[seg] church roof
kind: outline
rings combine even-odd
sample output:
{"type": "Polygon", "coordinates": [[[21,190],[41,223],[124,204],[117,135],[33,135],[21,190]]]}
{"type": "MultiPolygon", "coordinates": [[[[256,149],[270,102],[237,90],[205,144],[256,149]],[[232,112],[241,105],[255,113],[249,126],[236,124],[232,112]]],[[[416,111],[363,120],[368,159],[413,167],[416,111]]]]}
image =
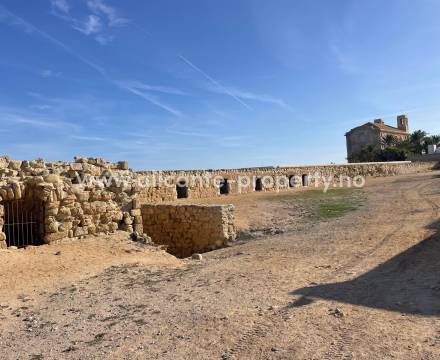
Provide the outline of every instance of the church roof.
{"type": "Polygon", "coordinates": [[[359,128],[366,127],[366,126],[371,127],[377,128],[380,132],[384,133],[400,135],[408,135],[408,132],[405,131],[392,126],[381,123],[372,122],[368,122],[360,126],[354,128],[347,132],[346,135],[359,128]]]}
{"type": "Polygon", "coordinates": [[[370,124],[380,129],[381,131],[386,132],[399,134],[406,135],[409,133],[405,131],[389,125],[371,122],[368,124],[370,124]]]}

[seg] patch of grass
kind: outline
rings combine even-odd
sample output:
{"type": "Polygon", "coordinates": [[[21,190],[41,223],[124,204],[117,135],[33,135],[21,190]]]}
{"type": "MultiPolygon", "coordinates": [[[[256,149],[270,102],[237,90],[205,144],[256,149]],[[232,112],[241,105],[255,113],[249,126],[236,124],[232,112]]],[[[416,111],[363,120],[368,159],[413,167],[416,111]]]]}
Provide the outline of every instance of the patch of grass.
{"type": "Polygon", "coordinates": [[[362,189],[352,188],[340,188],[336,189],[329,189],[326,193],[321,189],[304,191],[300,193],[286,195],[281,197],[282,201],[292,205],[297,205],[306,210],[307,213],[312,220],[317,221],[324,221],[338,218],[358,209],[358,208],[362,206],[366,199],[364,191],[362,189]]]}
{"type": "Polygon", "coordinates": [[[338,203],[320,204],[318,207],[317,211],[316,216],[321,219],[326,219],[337,218],[343,216],[349,212],[356,210],[359,207],[352,204],[344,203],[340,202],[338,203]]]}
{"type": "Polygon", "coordinates": [[[323,189],[304,190],[297,192],[293,191],[293,192],[286,194],[275,195],[274,200],[277,198],[284,201],[311,200],[322,199],[327,199],[333,197],[338,197],[352,194],[357,191],[362,191],[362,189],[350,188],[340,188],[336,189],[328,189],[325,193],[323,189]]]}

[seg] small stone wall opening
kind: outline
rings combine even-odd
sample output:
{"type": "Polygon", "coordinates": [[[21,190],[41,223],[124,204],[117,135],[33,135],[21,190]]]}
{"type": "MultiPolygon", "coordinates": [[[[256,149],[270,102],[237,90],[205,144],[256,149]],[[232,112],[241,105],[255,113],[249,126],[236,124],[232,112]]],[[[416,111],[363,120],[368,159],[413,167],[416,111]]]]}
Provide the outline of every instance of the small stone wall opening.
{"type": "Polygon", "coordinates": [[[255,184],[255,191],[261,191],[263,190],[263,186],[262,179],[258,177],[257,179],[256,177],[255,184]]]}
{"type": "Polygon", "coordinates": [[[3,202],[4,210],[4,232],[6,236],[6,243],[8,247],[15,246],[21,248],[31,245],[35,246],[44,244],[44,207],[43,203],[38,201],[13,200],[3,202]]]}
{"type": "Polygon", "coordinates": [[[220,194],[223,195],[229,194],[230,190],[230,185],[228,181],[228,179],[223,179],[220,181],[219,188],[220,194]]]}
{"type": "Polygon", "coordinates": [[[177,182],[176,186],[177,198],[180,199],[184,198],[188,198],[188,187],[185,181],[181,180],[182,181],[177,182]]]}
{"type": "Polygon", "coordinates": [[[309,186],[309,179],[307,174],[303,174],[302,177],[302,186],[306,187],[309,186]]]}
{"type": "Polygon", "coordinates": [[[291,188],[295,187],[296,182],[296,178],[295,175],[290,175],[289,178],[289,187],[291,188]]]}

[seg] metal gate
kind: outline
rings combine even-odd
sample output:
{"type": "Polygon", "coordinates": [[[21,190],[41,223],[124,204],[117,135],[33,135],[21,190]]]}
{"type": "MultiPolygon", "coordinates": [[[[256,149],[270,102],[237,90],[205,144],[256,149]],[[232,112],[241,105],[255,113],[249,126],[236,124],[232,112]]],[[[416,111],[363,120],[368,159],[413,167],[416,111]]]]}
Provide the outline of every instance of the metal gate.
{"type": "Polygon", "coordinates": [[[21,248],[30,245],[40,245],[43,243],[42,238],[43,238],[41,229],[43,221],[43,205],[31,206],[22,200],[4,201],[3,203],[4,209],[4,230],[6,237],[7,246],[14,246],[21,248]]]}

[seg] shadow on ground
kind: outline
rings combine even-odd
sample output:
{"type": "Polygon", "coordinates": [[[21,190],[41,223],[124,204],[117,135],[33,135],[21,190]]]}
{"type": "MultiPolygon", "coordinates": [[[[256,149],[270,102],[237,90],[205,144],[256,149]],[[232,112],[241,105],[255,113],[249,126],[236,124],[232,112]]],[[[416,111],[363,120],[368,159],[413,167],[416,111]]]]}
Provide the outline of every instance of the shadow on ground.
{"type": "Polygon", "coordinates": [[[374,308],[411,314],[427,315],[429,316],[440,315],[440,219],[428,227],[436,230],[435,234],[366,273],[350,281],[326,284],[294,290],[291,295],[301,295],[299,299],[291,303],[288,307],[300,307],[309,304],[318,298],[331,300],[374,308]]]}

